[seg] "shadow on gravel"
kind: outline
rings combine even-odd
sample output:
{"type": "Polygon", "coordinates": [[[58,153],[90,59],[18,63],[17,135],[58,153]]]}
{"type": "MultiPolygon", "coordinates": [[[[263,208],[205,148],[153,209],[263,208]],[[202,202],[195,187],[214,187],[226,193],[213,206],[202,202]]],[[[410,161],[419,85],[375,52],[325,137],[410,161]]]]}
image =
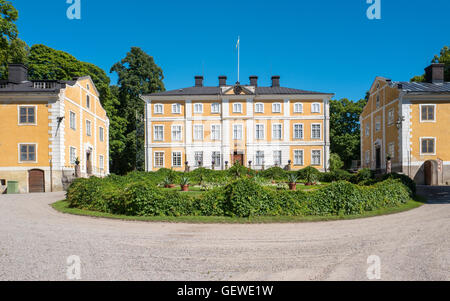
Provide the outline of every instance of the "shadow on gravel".
{"type": "Polygon", "coordinates": [[[418,186],[417,189],[417,194],[424,196],[428,201],[426,202],[429,204],[450,204],[450,187],[448,186],[418,186]]]}

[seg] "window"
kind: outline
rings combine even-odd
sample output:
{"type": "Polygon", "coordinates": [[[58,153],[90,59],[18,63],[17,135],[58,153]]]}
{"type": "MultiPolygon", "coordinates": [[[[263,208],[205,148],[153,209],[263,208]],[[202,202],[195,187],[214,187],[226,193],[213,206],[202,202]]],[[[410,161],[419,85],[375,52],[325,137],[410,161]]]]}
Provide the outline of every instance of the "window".
{"type": "Polygon", "coordinates": [[[311,112],[314,113],[320,113],[320,104],[318,103],[313,103],[312,106],[311,112]]]}
{"type": "Polygon", "coordinates": [[[241,125],[233,125],[233,139],[236,140],[242,140],[242,132],[243,126],[241,125]]]}
{"type": "Polygon", "coordinates": [[[389,143],[388,146],[388,154],[391,158],[391,159],[395,158],[395,144],[393,143],[389,143]]]}
{"type": "Polygon", "coordinates": [[[203,139],[203,125],[194,125],[194,140],[202,141],[203,139]]]}
{"type": "Polygon", "coordinates": [[[234,103],[233,106],[233,113],[242,113],[242,104],[240,103],[234,103]]]}
{"type": "Polygon", "coordinates": [[[182,165],[182,153],[180,152],[172,152],[172,167],[181,167],[182,165]]]}
{"type": "Polygon", "coordinates": [[[303,111],[303,104],[301,103],[295,103],[294,106],[294,113],[302,113],[303,111]]]}
{"type": "Polygon", "coordinates": [[[282,125],[280,124],[274,124],[272,127],[272,139],[275,140],[281,140],[282,138],[282,125]]]}
{"type": "Polygon", "coordinates": [[[211,140],[220,140],[221,138],[221,126],[219,125],[212,125],[211,128],[211,140]]]}
{"type": "Polygon", "coordinates": [[[86,121],[86,134],[87,136],[91,136],[92,132],[91,131],[91,121],[87,120],[86,121]]]}
{"type": "Polygon", "coordinates": [[[265,135],[264,124],[256,124],[256,140],[263,140],[265,139],[265,135]]]}
{"type": "Polygon", "coordinates": [[[274,151],[273,153],[274,165],[279,166],[283,165],[282,164],[282,151],[274,151]]]}
{"type": "Polygon", "coordinates": [[[388,112],[388,125],[392,125],[394,122],[394,109],[390,109],[388,112]]]}
{"type": "Polygon", "coordinates": [[[379,115],[378,117],[376,117],[375,127],[375,131],[377,132],[381,130],[381,123],[379,115]]]}
{"type": "Polygon", "coordinates": [[[367,165],[368,164],[370,163],[370,151],[366,151],[365,155],[365,159],[367,165]]]}
{"type": "Polygon", "coordinates": [[[421,105],[421,121],[426,122],[435,121],[435,105],[421,105]]]}
{"type": "Polygon", "coordinates": [[[435,138],[421,138],[421,154],[434,154],[435,152],[435,138]]]}
{"type": "Polygon", "coordinates": [[[379,108],[380,106],[380,97],[378,93],[376,96],[376,108],[379,108]]]}
{"type": "Polygon", "coordinates": [[[162,125],[155,125],[154,128],[154,141],[163,141],[164,139],[164,126],[162,125]]]}
{"type": "Polygon", "coordinates": [[[172,128],[172,141],[181,141],[182,139],[182,126],[180,125],[173,125],[172,128]]]}
{"type": "Polygon", "coordinates": [[[19,110],[19,124],[34,124],[36,123],[35,108],[34,106],[30,106],[26,107],[27,106],[21,106],[19,110]]]}
{"type": "Polygon", "coordinates": [[[181,114],[181,104],[172,104],[172,114],[181,114]]]}
{"type": "Polygon", "coordinates": [[[104,131],[103,127],[99,127],[99,139],[102,143],[104,140],[104,131]]]}
{"type": "Polygon", "coordinates": [[[312,156],[311,161],[312,159],[312,165],[316,165],[316,166],[321,164],[321,151],[319,150],[313,150],[312,152],[312,156]]]}
{"type": "Polygon", "coordinates": [[[20,147],[20,162],[35,162],[36,160],[36,145],[34,144],[21,144],[20,147]]]}
{"type": "Polygon", "coordinates": [[[314,139],[321,139],[321,124],[312,124],[311,127],[311,138],[314,139]]]}
{"type": "Polygon", "coordinates": [[[294,139],[300,140],[303,139],[304,135],[303,137],[303,124],[294,124],[294,139]]]}
{"type": "Polygon", "coordinates": [[[69,119],[70,127],[71,129],[76,130],[76,113],[75,113],[71,111],[70,111],[69,115],[69,119]]]}
{"type": "Polygon", "coordinates": [[[220,167],[221,165],[221,153],[219,152],[212,152],[212,165],[216,167],[220,167]]]}
{"type": "Polygon", "coordinates": [[[367,138],[370,134],[370,126],[368,122],[365,127],[365,136],[367,136],[367,138]]]}
{"type": "Polygon", "coordinates": [[[86,86],[87,91],[88,90],[90,90],[90,85],[88,83],[86,86]]]}
{"type": "Polygon", "coordinates": [[[99,157],[99,167],[102,171],[104,168],[104,157],[105,156],[101,155],[99,157]]]}
{"type": "Polygon", "coordinates": [[[272,113],[281,113],[281,103],[273,103],[272,106],[272,113]]]}
{"type": "Polygon", "coordinates": [[[203,166],[203,153],[202,151],[198,151],[196,152],[195,153],[195,163],[197,167],[203,166]]]}
{"type": "Polygon", "coordinates": [[[90,97],[88,94],[86,97],[86,104],[87,108],[90,108],[91,106],[90,101],[90,97]]]}
{"type": "Polygon", "coordinates": [[[195,103],[194,106],[194,112],[195,114],[199,114],[203,113],[203,104],[199,103],[195,103]]]}
{"type": "Polygon", "coordinates": [[[154,113],[157,114],[163,114],[164,112],[163,105],[161,104],[155,104],[154,107],[154,113]]]}
{"type": "Polygon", "coordinates": [[[220,113],[220,103],[213,103],[211,106],[211,113],[217,114],[220,113]]]}
{"type": "Polygon", "coordinates": [[[294,150],[294,165],[303,166],[304,164],[304,151],[302,150],[294,150]]]}
{"type": "Polygon", "coordinates": [[[74,165],[76,160],[76,148],[74,147],[70,147],[69,152],[70,157],[69,155],[70,164],[74,165]]]}
{"type": "Polygon", "coordinates": [[[256,162],[255,162],[257,166],[261,166],[264,165],[265,161],[264,163],[264,151],[257,151],[256,154],[256,162]]]}
{"type": "Polygon", "coordinates": [[[264,113],[264,104],[262,103],[256,103],[255,106],[255,113],[264,113]]]}
{"type": "Polygon", "coordinates": [[[164,167],[164,152],[155,152],[154,155],[155,167],[160,168],[164,167]]]}

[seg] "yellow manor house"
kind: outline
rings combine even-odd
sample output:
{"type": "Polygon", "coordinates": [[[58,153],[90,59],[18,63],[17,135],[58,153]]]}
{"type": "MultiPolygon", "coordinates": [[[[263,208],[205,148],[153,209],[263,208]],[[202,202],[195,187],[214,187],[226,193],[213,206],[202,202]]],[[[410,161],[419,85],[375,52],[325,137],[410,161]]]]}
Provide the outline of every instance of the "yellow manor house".
{"type": "Polygon", "coordinates": [[[334,94],[307,91],[296,89],[280,87],[280,76],[272,76],[272,85],[268,87],[258,87],[258,77],[251,75],[249,85],[228,85],[226,76],[220,76],[218,86],[203,86],[203,76],[195,76],[195,86],[191,87],[141,96],[145,102],[146,124],[146,171],[153,171],[162,168],[171,168],[179,171],[201,167],[220,169],[225,169],[237,162],[255,169],[262,169],[274,166],[296,170],[311,165],[320,170],[327,170],[330,150],[329,140],[329,101],[334,94]]]}
{"type": "Polygon", "coordinates": [[[36,80],[28,81],[28,70],[24,65],[12,64],[9,68],[9,78],[5,81],[0,81],[0,193],[5,192],[7,181],[17,181],[20,193],[62,191],[75,175],[75,162],[79,159],[81,176],[85,177],[93,175],[102,176],[109,174],[109,120],[99,101],[99,94],[90,77],[83,77],[68,81],[36,80]]]}
{"type": "Polygon", "coordinates": [[[444,82],[444,64],[433,64],[426,68],[426,82],[395,82],[383,77],[377,77],[371,87],[369,100],[360,117],[361,131],[361,154],[362,166],[383,172],[387,169],[387,162],[390,158],[392,171],[408,175],[419,184],[436,185],[444,184],[449,185],[450,179],[450,82],[444,82]]]}

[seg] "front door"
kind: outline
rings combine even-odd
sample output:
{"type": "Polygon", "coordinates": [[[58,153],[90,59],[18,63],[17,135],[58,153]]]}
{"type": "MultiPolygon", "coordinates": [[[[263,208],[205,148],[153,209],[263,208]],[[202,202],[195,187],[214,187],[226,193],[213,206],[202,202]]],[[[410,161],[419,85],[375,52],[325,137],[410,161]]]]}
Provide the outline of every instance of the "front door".
{"type": "Polygon", "coordinates": [[[35,169],[28,171],[29,175],[28,174],[29,182],[29,192],[32,193],[41,193],[45,192],[45,190],[44,171],[36,169],[35,169]]]}
{"type": "Polygon", "coordinates": [[[86,160],[87,176],[92,175],[92,166],[91,151],[88,151],[86,154],[86,160]]]}
{"type": "Polygon", "coordinates": [[[381,169],[381,149],[382,148],[378,147],[376,149],[376,168],[377,170],[381,169]]]}
{"type": "Polygon", "coordinates": [[[236,152],[235,152],[232,157],[232,163],[233,165],[238,162],[242,165],[244,165],[244,156],[243,154],[239,154],[236,152]]]}

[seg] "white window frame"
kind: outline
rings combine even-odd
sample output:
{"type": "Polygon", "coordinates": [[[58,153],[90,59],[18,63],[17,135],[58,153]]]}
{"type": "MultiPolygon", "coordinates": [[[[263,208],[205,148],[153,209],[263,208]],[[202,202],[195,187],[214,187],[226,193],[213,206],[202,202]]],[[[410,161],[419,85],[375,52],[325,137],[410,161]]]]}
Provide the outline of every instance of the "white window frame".
{"type": "Polygon", "coordinates": [[[274,165],[281,166],[282,166],[282,158],[283,160],[282,151],[280,150],[274,150],[273,153],[273,161],[274,165]],[[278,159],[278,154],[279,156],[279,162],[275,161],[278,159]]]}
{"type": "Polygon", "coordinates": [[[436,148],[437,150],[436,139],[437,141],[436,137],[420,137],[420,155],[423,156],[431,156],[436,155],[436,148]],[[423,140],[434,140],[434,152],[432,153],[424,153],[423,150],[422,144],[423,140]]]}
{"type": "Polygon", "coordinates": [[[243,125],[241,124],[234,124],[233,127],[233,140],[239,141],[243,140],[243,125]],[[239,129],[239,131],[236,131],[236,129],[239,129]],[[238,136],[237,134],[239,134],[239,138],[238,136]]]}
{"type": "Polygon", "coordinates": [[[70,129],[71,129],[75,131],[76,131],[77,127],[76,113],[72,111],[69,111],[69,125],[70,129]],[[73,125],[72,123],[73,121],[73,125]]]}
{"type": "Polygon", "coordinates": [[[296,149],[298,150],[294,150],[294,166],[304,166],[304,150],[302,149],[296,149]],[[296,160],[297,158],[296,153],[299,152],[301,153],[301,161],[299,164],[296,160]]]}
{"type": "Polygon", "coordinates": [[[177,168],[182,167],[183,163],[182,160],[183,162],[182,152],[180,151],[173,151],[171,155],[171,161],[172,167],[176,167],[177,168]],[[175,159],[175,155],[179,155],[179,163],[181,164],[175,164],[174,159],[175,159]]]}
{"type": "Polygon", "coordinates": [[[89,110],[91,107],[91,102],[90,95],[86,95],[86,106],[89,110]]]}
{"type": "Polygon", "coordinates": [[[86,119],[85,123],[86,129],[86,136],[90,136],[88,137],[92,136],[92,122],[90,120],[86,119]]]}
{"type": "Polygon", "coordinates": [[[163,125],[154,125],[153,128],[153,141],[164,141],[164,130],[165,126],[163,125]],[[158,128],[162,128],[162,135],[161,139],[157,139],[157,134],[156,129],[158,128]]]}
{"type": "Polygon", "coordinates": [[[392,108],[387,112],[388,116],[387,121],[388,119],[388,124],[389,126],[394,124],[395,120],[395,110],[396,109],[392,108]]]}
{"type": "Polygon", "coordinates": [[[420,113],[420,122],[423,123],[435,123],[437,118],[436,117],[436,104],[421,104],[419,105],[420,113]],[[430,106],[434,107],[434,120],[424,120],[422,114],[422,107],[425,106],[430,106]]]}
{"type": "Polygon", "coordinates": [[[322,151],[318,149],[315,149],[311,150],[311,165],[314,166],[321,166],[322,164],[322,151]],[[314,164],[313,160],[314,156],[313,153],[315,152],[319,152],[319,162],[318,164],[314,164]]]}
{"type": "Polygon", "coordinates": [[[381,129],[381,117],[379,116],[378,115],[375,119],[375,132],[379,132],[381,129]]]}
{"type": "MultiPolygon", "coordinates": [[[[18,125],[21,126],[36,126],[37,124],[37,106],[35,105],[19,105],[17,106],[18,110],[18,125]],[[29,108],[32,107],[34,108],[34,122],[32,123],[27,123],[29,122],[23,123],[21,122],[20,117],[20,109],[23,108],[29,108]]],[[[28,114],[27,112],[27,116],[28,118],[28,114]]]]}
{"type": "Polygon", "coordinates": [[[365,160],[366,164],[370,164],[370,150],[366,150],[365,155],[365,160]]]}
{"type": "Polygon", "coordinates": [[[156,115],[160,115],[164,114],[164,105],[159,103],[158,104],[154,104],[154,114],[156,115]]]}
{"type": "Polygon", "coordinates": [[[38,161],[38,144],[36,143],[18,143],[18,161],[20,164],[37,163],[38,161]],[[34,145],[35,149],[35,160],[33,161],[22,161],[21,158],[21,146],[23,145],[34,145]]]}
{"type": "Polygon", "coordinates": [[[388,144],[388,149],[387,154],[391,156],[391,159],[394,159],[396,157],[395,154],[395,143],[393,142],[389,143],[388,144]],[[391,153],[391,149],[392,147],[392,151],[391,153]]]}
{"type": "Polygon", "coordinates": [[[260,103],[255,103],[255,113],[264,113],[264,103],[258,102],[260,103]],[[261,107],[262,109],[263,110],[259,110],[259,108],[257,107],[261,107]]]}
{"type": "Polygon", "coordinates": [[[203,112],[203,104],[201,103],[194,103],[193,106],[194,110],[193,111],[194,114],[202,114],[203,112]]]}
{"type": "Polygon", "coordinates": [[[104,157],[103,155],[99,155],[99,168],[102,170],[104,170],[104,157]]]}
{"type": "Polygon", "coordinates": [[[195,151],[194,154],[195,166],[197,167],[204,166],[204,158],[205,160],[204,155],[205,155],[204,151],[195,151]],[[200,155],[201,153],[201,160],[198,160],[198,155],[200,155]],[[201,164],[197,163],[200,161],[201,161],[201,164]]]}
{"type": "Polygon", "coordinates": [[[312,123],[311,126],[311,139],[314,140],[321,140],[322,138],[322,124],[320,123],[312,123]],[[319,137],[314,137],[314,129],[313,131],[314,127],[315,126],[319,126],[319,137]]]}
{"type": "Polygon", "coordinates": [[[165,152],[163,151],[155,151],[153,154],[154,167],[157,168],[164,168],[165,166],[165,152]],[[162,154],[162,165],[158,165],[156,161],[157,157],[156,154],[162,154]]]}
{"type": "Polygon", "coordinates": [[[181,104],[179,103],[176,103],[172,104],[172,114],[181,114],[181,104]]]}
{"type": "Polygon", "coordinates": [[[365,130],[365,136],[368,137],[370,136],[370,124],[368,123],[366,123],[365,130]]]}
{"type": "Polygon", "coordinates": [[[381,104],[381,100],[379,95],[377,92],[376,99],[376,107],[377,109],[380,108],[381,104]]]}
{"type": "Polygon", "coordinates": [[[100,142],[104,142],[104,129],[103,127],[99,127],[99,140],[100,142]]]}
{"type": "Polygon", "coordinates": [[[211,106],[211,113],[214,114],[220,114],[221,110],[221,106],[220,103],[212,103],[211,106]]]}
{"type": "Polygon", "coordinates": [[[302,103],[296,102],[298,103],[294,103],[294,113],[303,113],[303,103],[302,103]],[[299,108],[301,109],[298,109],[299,108]]]}
{"type": "Polygon", "coordinates": [[[183,126],[181,125],[176,124],[171,126],[171,140],[174,141],[182,141],[183,139],[183,126]],[[175,134],[175,128],[179,128],[179,134],[180,134],[179,138],[175,137],[174,132],[175,134]]]}
{"type": "Polygon", "coordinates": [[[243,112],[243,108],[242,103],[233,103],[233,113],[241,113],[243,112]]]}
{"type": "Polygon", "coordinates": [[[281,113],[282,111],[282,104],[280,103],[273,103],[272,106],[272,113],[281,113]]]}
{"type": "Polygon", "coordinates": [[[202,124],[194,124],[193,129],[194,129],[194,133],[193,137],[194,139],[192,140],[197,141],[203,141],[204,139],[204,125],[202,124]],[[199,133],[196,129],[201,127],[201,137],[197,136],[197,133],[199,133]]]}
{"type": "Polygon", "coordinates": [[[69,146],[69,164],[74,165],[77,157],[77,148],[73,146],[69,146]],[[72,159],[72,156],[72,150],[74,150],[74,155],[72,159]]]}
{"type": "Polygon", "coordinates": [[[296,123],[294,124],[293,125],[293,139],[296,140],[304,140],[304,124],[302,123],[296,123]],[[296,136],[296,126],[301,126],[301,136],[300,138],[296,136]]]}
{"type": "Polygon", "coordinates": [[[321,113],[321,104],[316,102],[314,103],[312,103],[311,106],[311,113],[321,113]],[[317,106],[318,110],[317,110],[313,109],[316,107],[315,106],[317,106]]]}
{"type": "Polygon", "coordinates": [[[265,156],[264,151],[256,151],[255,156],[255,164],[256,166],[260,166],[265,165],[265,156]]]}
{"type": "Polygon", "coordinates": [[[221,152],[219,151],[213,151],[211,154],[211,161],[212,166],[216,167],[220,167],[221,165],[222,158],[221,157],[221,152]],[[212,163],[212,162],[214,162],[214,166],[212,163]],[[216,160],[217,159],[219,160],[216,160]]]}
{"type": "Polygon", "coordinates": [[[262,123],[259,123],[255,124],[255,140],[265,140],[265,125],[262,123]],[[259,133],[258,128],[261,127],[262,127],[262,138],[260,135],[259,137],[259,133]]]}
{"type": "Polygon", "coordinates": [[[221,133],[221,125],[219,124],[212,124],[211,127],[211,140],[214,141],[220,141],[222,136],[221,133]]]}
{"type": "Polygon", "coordinates": [[[279,123],[275,123],[273,124],[272,125],[272,140],[282,140],[283,138],[283,124],[279,123]],[[281,131],[280,132],[280,137],[275,137],[275,127],[278,127],[279,126],[281,131]]]}

